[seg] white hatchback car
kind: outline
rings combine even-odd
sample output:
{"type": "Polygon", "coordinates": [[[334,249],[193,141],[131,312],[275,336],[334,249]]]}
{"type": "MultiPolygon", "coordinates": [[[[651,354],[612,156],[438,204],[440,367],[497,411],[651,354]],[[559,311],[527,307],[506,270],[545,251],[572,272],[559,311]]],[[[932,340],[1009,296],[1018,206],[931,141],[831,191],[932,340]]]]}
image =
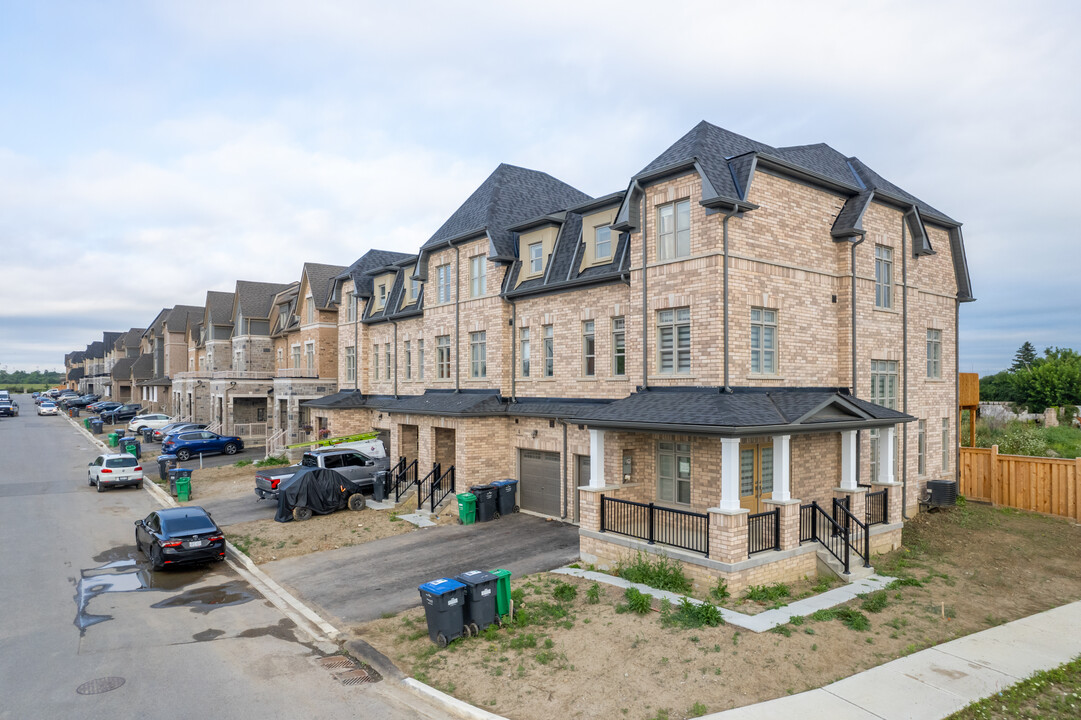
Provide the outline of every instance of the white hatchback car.
{"type": "Polygon", "coordinates": [[[97,486],[97,492],[103,492],[109,487],[115,487],[131,485],[141,489],[144,477],[142,468],[138,460],[133,455],[125,454],[107,454],[99,456],[88,465],[88,485],[97,486]]]}
{"type": "Polygon", "coordinates": [[[45,401],[40,404],[38,408],[38,415],[59,415],[59,410],[56,404],[50,401],[45,401]]]}
{"type": "Polygon", "coordinates": [[[144,428],[159,429],[173,422],[173,418],[165,414],[156,413],[158,414],[149,414],[139,415],[135,417],[128,423],[127,430],[131,432],[139,433],[144,428]]]}

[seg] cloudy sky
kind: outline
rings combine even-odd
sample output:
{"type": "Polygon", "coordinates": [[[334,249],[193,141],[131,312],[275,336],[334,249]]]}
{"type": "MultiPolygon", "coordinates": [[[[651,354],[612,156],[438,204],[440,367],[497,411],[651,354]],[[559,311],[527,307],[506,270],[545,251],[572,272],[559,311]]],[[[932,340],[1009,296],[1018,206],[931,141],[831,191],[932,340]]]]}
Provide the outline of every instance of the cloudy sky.
{"type": "Polygon", "coordinates": [[[235,280],[295,281],[304,261],[347,265],[372,246],[413,252],[501,161],[544,170],[594,196],[624,188],[631,175],[702,119],[775,146],[826,142],[963,222],[976,303],[961,307],[961,370],[988,373],[1005,367],[1021,342],[1081,348],[1081,252],[1077,250],[1081,186],[1081,6],[1071,2],[680,2],[408,3],[243,1],[0,1],[0,365],[10,369],[59,368],[64,353],[101,337],[101,331],[145,326],[163,306],[204,303],[206,289],[231,290],[235,280]]]}

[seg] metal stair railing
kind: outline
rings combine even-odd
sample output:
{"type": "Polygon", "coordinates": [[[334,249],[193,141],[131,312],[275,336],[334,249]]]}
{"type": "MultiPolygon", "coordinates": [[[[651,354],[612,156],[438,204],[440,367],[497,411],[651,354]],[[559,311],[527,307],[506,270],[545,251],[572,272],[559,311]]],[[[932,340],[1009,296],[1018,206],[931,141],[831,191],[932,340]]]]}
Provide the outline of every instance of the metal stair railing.
{"type": "Polygon", "coordinates": [[[840,515],[840,520],[845,532],[846,545],[864,561],[864,567],[870,567],[869,533],[867,524],[859,519],[849,510],[847,502],[843,502],[838,499],[834,499],[834,516],[840,515]]]}
{"type": "Polygon", "coordinates": [[[425,501],[429,500],[433,495],[435,489],[441,474],[440,463],[433,463],[431,471],[425,476],[417,482],[417,510],[423,509],[425,501]]]}
{"type": "Polygon", "coordinates": [[[394,496],[396,504],[400,502],[404,496],[408,494],[410,488],[417,484],[418,476],[418,462],[415,458],[411,463],[406,463],[404,457],[401,457],[395,469],[394,478],[394,496]]]}
{"type": "Polygon", "coordinates": [[[822,544],[828,552],[840,562],[846,575],[850,573],[850,547],[845,529],[841,524],[836,521],[815,501],[809,506],[802,506],[801,511],[810,507],[810,535],[809,539],[822,544]]]}
{"type": "Polygon", "coordinates": [[[455,466],[451,465],[433,484],[431,493],[430,508],[430,512],[435,512],[435,509],[450,495],[454,492],[455,486],[455,466]]]}

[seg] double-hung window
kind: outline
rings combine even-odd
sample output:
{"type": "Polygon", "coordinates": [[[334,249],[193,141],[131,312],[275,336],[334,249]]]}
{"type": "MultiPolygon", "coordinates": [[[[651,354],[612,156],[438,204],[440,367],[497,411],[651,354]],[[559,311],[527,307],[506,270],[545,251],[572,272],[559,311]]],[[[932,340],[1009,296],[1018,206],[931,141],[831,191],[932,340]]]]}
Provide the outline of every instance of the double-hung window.
{"type": "Polygon", "coordinates": [[[679,308],[658,312],[658,362],[659,372],[663,374],[688,374],[691,368],[691,329],[689,308],[679,308]]]}
{"type": "Polygon", "coordinates": [[[345,368],[346,380],[353,383],[356,379],[356,346],[350,346],[345,348],[345,368]]]}
{"type": "Polygon", "coordinates": [[[917,474],[922,476],[926,474],[926,454],[927,433],[926,420],[921,419],[918,421],[917,434],[917,474]]]}
{"type": "Polygon", "coordinates": [[[347,321],[354,322],[357,320],[357,297],[356,293],[352,291],[348,293],[346,302],[347,312],[347,321]]]}
{"type": "Polygon", "coordinates": [[[583,375],[589,377],[595,376],[596,372],[596,354],[595,331],[595,322],[591,320],[583,322],[583,340],[582,344],[583,350],[583,375]]]}
{"type": "Polygon", "coordinates": [[[314,313],[315,308],[313,298],[310,294],[305,298],[306,312],[307,317],[306,320],[307,324],[312,324],[315,318],[314,313]]]}
{"type": "Polygon", "coordinates": [[[424,340],[419,338],[417,342],[418,364],[418,379],[423,380],[425,376],[425,355],[424,340]]]}
{"type": "Polygon", "coordinates": [[[598,261],[610,258],[612,254],[611,229],[609,226],[599,226],[594,229],[594,259],[598,261]]]}
{"type": "MultiPolygon", "coordinates": [[[[872,360],[870,377],[871,383],[871,402],[892,409],[897,409],[898,385],[898,365],[897,361],[872,360]]],[[[871,468],[871,478],[876,480],[879,476],[878,466],[880,454],[880,432],[877,428],[869,431],[871,456],[870,462],[871,468]]],[[[897,437],[895,433],[895,443],[897,437]]]]}
{"type": "Polygon", "coordinates": [[[299,369],[301,365],[301,349],[299,344],[291,346],[291,364],[293,369],[299,369]]]}
{"type": "Polygon", "coordinates": [[[387,287],[385,283],[381,283],[378,287],[378,307],[381,308],[385,307],[386,303],[387,293],[387,287]]]}
{"type": "Polygon", "coordinates": [[[403,346],[405,365],[405,379],[412,379],[412,350],[411,341],[405,340],[403,346]]]}
{"type": "Polygon", "coordinates": [[[391,345],[392,344],[388,343],[385,346],[385,365],[386,371],[385,378],[390,381],[392,374],[391,345]]]}
{"type": "Polygon", "coordinates": [[[486,267],[484,255],[478,255],[470,258],[470,297],[476,298],[482,296],[486,289],[486,267]]]}
{"type": "Polygon", "coordinates": [[[310,371],[315,369],[314,358],[314,342],[307,342],[304,347],[305,357],[305,368],[310,371]]]}
{"type": "Polygon", "coordinates": [[[543,327],[544,376],[547,377],[554,377],[554,328],[551,324],[543,327]]]}
{"type": "Polygon", "coordinates": [[[625,329],[625,322],[623,317],[614,317],[612,321],[612,374],[615,376],[624,376],[626,373],[626,352],[625,329]]]}
{"type": "Polygon", "coordinates": [[[663,261],[690,256],[690,200],[684,200],[658,207],[658,258],[663,261]]]}
{"type": "Polygon", "coordinates": [[[436,337],[436,348],[437,354],[436,358],[437,370],[437,379],[448,379],[451,377],[450,370],[450,339],[449,335],[445,335],[436,337]]]}
{"type": "Polygon", "coordinates": [[[529,261],[529,275],[540,275],[543,271],[543,244],[538,242],[528,245],[529,261]]]}
{"type": "Polygon", "coordinates": [[[690,489],[691,466],[690,443],[659,442],[658,451],[658,463],[657,496],[660,501],[665,502],[684,504],[691,504],[690,489]]]}
{"type": "Polygon", "coordinates": [[[437,293],[436,303],[446,303],[451,301],[451,269],[449,264],[445,264],[437,267],[437,283],[436,287],[437,293]]]}
{"type": "Polygon", "coordinates": [[[530,377],[530,353],[531,355],[530,331],[530,327],[524,327],[520,329],[521,376],[525,377],[530,377]]]}
{"type": "Polygon", "coordinates": [[[942,349],[941,330],[935,329],[927,329],[926,338],[927,374],[927,378],[932,379],[941,379],[941,361],[942,349]]]}
{"type": "Polygon", "coordinates": [[[751,366],[750,370],[752,374],[777,375],[777,311],[761,308],[751,308],[751,366]]]}
{"type": "Polygon", "coordinates": [[[472,332],[470,338],[471,364],[471,378],[486,378],[486,331],[472,332]]]}
{"type": "Polygon", "coordinates": [[[373,380],[378,381],[380,378],[380,346],[377,344],[373,344],[373,380]]]}
{"type": "Polygon", "coordinates": [[[885,246],[875,245],[875,307],[888,309],[892,307],[892,248],[885,246]]]}

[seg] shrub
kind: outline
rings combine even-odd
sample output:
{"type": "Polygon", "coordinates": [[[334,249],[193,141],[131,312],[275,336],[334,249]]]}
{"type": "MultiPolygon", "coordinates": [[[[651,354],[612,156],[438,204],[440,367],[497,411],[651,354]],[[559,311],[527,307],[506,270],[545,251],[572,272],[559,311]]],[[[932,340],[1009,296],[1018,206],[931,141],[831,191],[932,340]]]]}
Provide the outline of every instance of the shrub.
{"type": "Polygon", "coordinates": [[[553,596],[558,600],[564,602],[571,602],[577,597],[577,588],[575,585],[563,582],[557,584],[553,590],[553,596]]]}
{"type": "Polygon", "coordinates": [[[290,464],[289,460],[283,456],[271,456],[261,460],[257,461],[252,464],[256,467],[268,467],[288,465],[290,464]]]}
{"type": "Polygon", "coordinates": [[[664,556],[658,556],[652,561],[643,552],[638,552],[632,562],[621,559],[617,563],[615,570],[616,575],[631,582],[644,584],[657,589],[686,594],[690,592],[692,588],[691,583],[685,575],[681,564],[664,556]]]}
{"type": "Polygon", "coordinates": [[[790,596],[790,591],[787,585],[780,583],[776,583],[772,585],[749,586],[743,598],[749,600],[756,602],[761,602],[770,603],[790,596]]]}
{"type": "Polygon", "coordinates": [[[624,594],[626,602],[626,609],[637,614],[646,614],[650,612],[651,608],[651,597],[642,593],[635,588],[627,588],[624,594]]]}

